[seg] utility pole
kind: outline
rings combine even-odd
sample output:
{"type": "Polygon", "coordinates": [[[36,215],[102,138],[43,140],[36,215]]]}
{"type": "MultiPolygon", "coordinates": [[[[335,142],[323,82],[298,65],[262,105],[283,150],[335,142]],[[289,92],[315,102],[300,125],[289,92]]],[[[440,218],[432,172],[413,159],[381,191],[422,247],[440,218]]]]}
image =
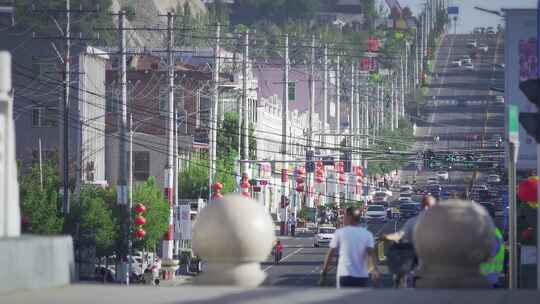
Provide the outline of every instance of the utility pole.
{"type": "Polygon", "coordinates": [[[63,103],[63,209],[66,214],[70,214],[69,193],[69,114],[70,104],[69,100],[70,96],[70,67],[71,45],[71,19],[70,0],[66,0],[66,24],[64,36],[65,42],[64,68],[63,75],[64,102],[63,103]]]}
{"type": "MultiPolygon", "coordinates": [[[[308,146],[308,151],[313,153],[314,126],[314,121],[313,117],[315,110],[315,73],[314,69],[315,61],[315,37],[316,36],[312,35],[311,50],[311,57],[309,83],[310,94],[309,115],[309,123],[308,146]]],[[[313,172],[308,172],[307,181],[306,186],[307,184],[306,199],[306,204],[310,207],[312,207],[311,194],[311,187],[314,174],[313,172]]]]}
{"type": "Polygon", "coordinates": [[[323,93],[323,114],[322,127],[321,129],[323,134],[321,138],[321,146],[324,148],[326,145],[326,135],[324,135],[326,132],[326,126],[328,119],[328,90],[327,86],[328,80],[328,60],[327,53],[328,49],[326,44],[325,43],[323,54],[323,77],[324,77],[322,85],[323,93]]]}
{"type": "MultiPolygon", "coordinates": [[[[165,180],[164,191],[169,203],[169,227],[162,243],[162,255],[165,260],[173,260],[173,250],[174,246],[173,237],[174,189],[174,180],[173,176],[175,173],[173,172],[174,164],[174,128],[175,122],[174,115],[175,111],[174,98],[174,75],[175,65],[173,53],[174,41],[173,29],[174,23],[174,16],[172,12],[167,12],[167,32],[168,76],[168,146],[167,161],[165,169],[165,180]]],[[[172,273],[166,271],[166,279],[172,278],[172,273]]]]}
{"type": "Polygon", "coordinates": [[[213,94],[211,111],[210,119],[209,142],[209,173],[208,198],[212,197],[212,185],[214,182],[214,176],[216,169],[217,141],[217,124],[218,116],[219,94],[219,77],[220,63],[219,59],[220,39],[220,25],[221,24],[217,23],[215,36],[214,59],[213,82],[213,89],[212,87],[213,94]]]}
{"type": "MultiPolygon", "coordinates": [[[[121,109],[119,148],[119,161],[117,187],[117,203],[123,207],[123,247],[126,251],[126,255],[129,258],[130,236],[130,213],[128,201],[128,191],[127,186],[128,170],[127,139],[128,141],[127,126],[127,68],[125,26],[125,20],[126,12],[122,10],[118,14],[119,53],[121,61],[120,80],[121,78],[121,100],[120,111],[121,109]]],[[[120,273],[124,275],[126,285],[129,285],[129,261],[125,264],[122,264],[126,267],[120,273]]]]}
{"type": "MultiPolygon", "coordinates": [[[[248,67],[249,45],[249,30],[244,33],[242,72],[243,77],[242,82],[242,109],[241,113],[243,124],[243,139],[242,154],[244,160],[249,160],[249,123],[248,108],[249,106],[247,96],[247,85],[248,67]]],[[[249,162],[243,162],[242,167],[242,174],[248,174],[249,166],[249,162]]]]}
{"type": "Polygon", "coordinates": [[[400,56],[400,74],[401,72],[400,81],[400,98],[401,102],[400,109],[400,117],[404,117],[405,115],[405,66],[404,61],[402,56],[400,56]]]}
{"type": "MultiPolygon", "coordinates": [[[[289,63],[289,50],[288,35],[286,34],[284,38],[284,50],[283,87],[282,110],[282,138],[281,149],[282,161],[287,160],[288,120],[288,105],[289,99],[288,93],[289,79],[288,75],[289,63]]],[[[287,207],[285,206],[285,202],[288,198],[288,169],[288,164],[284,162],[284,168],[282,168],[281,203],[280,207],[285,207],[280,209],[281,211],[281,227],[280,231],[284,234],[286,230],[287,216],[287,207]]]]}
{"type": "Polygon", "coordinates": [[[40,187],[42,191],[43,189],[43,172],[42,155],[42,148],[41,137],[39,137],[38,140],[39,158],[40,179],[40,187]]]}
{"type": "MultiPolygon", "coordinates": [[[[178,218],[178,216],[174,214],[178,209],[179,185],[178,173],[179,173],[179,133],[179,111],[177,108],[175,111],[175,115],[174,130],[175,137],[174,160],[174,168],[173,172],[174,184],[174,203],[173,222],[174,224],[174,218],[178,218]]],[[[180,253],[179,251],[180,239],[174,241],[174,251],[173,253],[178,255],[180,253]]],[[[187,124],[187,114],[185,118],[187,124]]]]}
{"type": "MultiPolygon", "coordinates": [[[[355,123],[356,118],[358,115],[357,110],[357,106],[355,106],[355,73],[354,64],[351,64],[351,72],[350,93],[350,108],[349,127],[349,131],[351,135],[354,135],[357,127],[355,123]]],[[[353,147],[355,143],[356,139],[355,136],[351,136],[350,139],[350,146],[353,147]]]]}
{"type": "Polygon", "coordinates": [[[390,121],[391,121],[390,125],[390,129],[392,132],[395,128],[395,121],[394,117],[395,115],[394,102],[395,104],[394,97],[394,82],[393,77],[389,77],[392,78],[388,80],[390,80],[390,121]]]}
{"type": "Polygon", "coordinates": [[[341,79],[340,74],[341,69],[340,68],[340,55],[338,50],[337,58],[336,79],[336,130],[337,132],[335,138],[335,147],[339,146],[340,142],[340,139],[339,134],[341,134],[341,123],[340,119],[341,119],[340,115],[341,103],[340,99],[341,97],[341,88],[340,83],[341,79]]]}

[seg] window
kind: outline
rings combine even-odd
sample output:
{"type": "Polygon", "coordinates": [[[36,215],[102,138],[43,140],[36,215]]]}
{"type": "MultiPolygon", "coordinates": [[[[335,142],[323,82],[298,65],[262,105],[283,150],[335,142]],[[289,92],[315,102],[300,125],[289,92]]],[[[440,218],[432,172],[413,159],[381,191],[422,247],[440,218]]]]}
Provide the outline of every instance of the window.
{"type": "Polygon", "coordinates": [[[145,181],[149,178],[150,165],[149,152],[147,151],[134,151],[133,154],[133,175],[135,180],[138,181],[145,181]]]}
{"type": "Polygon", "coordinates": [[[41,107],[32,109],[32,127],[52,127],[57,126],[58,117],[59,113],[57,107],[41,107]]]}
{"type": "Polygon", "coordinates": [[[288,97],[289,101],[295,101],[296,94],[295,82],[289,82],[288,85],[288,97]]]}
{"type": "Polygon", "coordinates": [[[38,61],[38,59],[33,59],[32,63],[32,67],[33,76],[36,78],[43,78],[43,77],[47,78],[54,77],[54,75],[48,75],[46,74],[51,74],[57,71],[57,67],[55,62],[48,62],[38,61]]]}

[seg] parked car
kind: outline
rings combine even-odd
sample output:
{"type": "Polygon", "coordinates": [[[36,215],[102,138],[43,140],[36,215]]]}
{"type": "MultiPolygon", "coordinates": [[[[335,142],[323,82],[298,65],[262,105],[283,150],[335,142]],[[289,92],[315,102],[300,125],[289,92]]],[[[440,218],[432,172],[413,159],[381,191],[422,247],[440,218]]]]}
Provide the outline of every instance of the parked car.
{"type": "Polygon", "coordinates": [[[459,59],[454,59],[452,62],[452,66],[457,67],[461,67],[462,65],[462,61],[459,59]]]}
{"type": "Polygon", "coordinates": [[[464,65],[465,70],[469,71],[473,71],[474,69],[474,65],[472,63],[468,63],[464,65]]]}
{"type": "Polygon", "coordinates": [[[472,60],[470,56],[468,55],[464,55],[461,60],[462,61],[462,65],[467,64],[472,64],[472,60]]]}
{"type": "Polygon", "coordinates": [[[332,226],[328,226],[324,225],[326,226],[320,226],[317,231],[317,232],[314,237],[314,247],[327,246],[328,246],[330,242],[333,238],[334,233],[336,229],[336,228],[332,226]]]}
{"type": "Polygon", "coordinates": [[[386,208],[382,205],[369,205],[367,208],[365,215],[365,219],[369,221],[379,220],[382,221],[386,221],[387,217],[387,212],[386,208]]]}
{"type": "Polygon", "coordinates": [[[406,186],[401,186],[400,189],[400,194],[412,194],[413,190],[413,187],[409,185],[404,185],[406,186]]]}
{"type": "Polygon", "coordinates": [[[504,104],[504,96],[499,95],[495,97],[495,103],[502,104],[504,104]]]}
{"type": "Polygon", "coordinates": [[[445,181],[449,179],[449,172],[447,171],[439,171],[436,173],[438,178],[441,180],[445,180],[445,181]]]}

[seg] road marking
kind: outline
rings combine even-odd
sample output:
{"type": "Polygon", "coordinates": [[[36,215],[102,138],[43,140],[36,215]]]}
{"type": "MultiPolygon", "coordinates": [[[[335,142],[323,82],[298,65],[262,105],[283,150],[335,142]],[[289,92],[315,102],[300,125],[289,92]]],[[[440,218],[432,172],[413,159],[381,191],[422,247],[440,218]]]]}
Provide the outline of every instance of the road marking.
{"type": "MultiPolygon", "coordinates": [[[[287,255],[280,260],[280,262],[285,260],[290,257],[296,254],[302,250],[304,248],[300,248],[295,251],[287,255]]],[[[263,271],[267,271],[268,270],[274,266],[276,265],[274,264],[273,264],[263,269],[263,271]]]]}

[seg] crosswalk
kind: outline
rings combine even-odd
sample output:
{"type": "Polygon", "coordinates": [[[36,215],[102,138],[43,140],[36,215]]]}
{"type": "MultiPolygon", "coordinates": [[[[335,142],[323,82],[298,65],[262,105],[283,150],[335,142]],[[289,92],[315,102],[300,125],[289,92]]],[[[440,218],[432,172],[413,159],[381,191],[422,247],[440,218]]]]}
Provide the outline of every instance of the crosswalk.
{"type": "MultiPolygon", "coordinates": [[[[454,99],[443,99],[439,100],[429,100],[427,103],[428,106],[453,106],[458,105],[458,101],[454,99]]],[[[464,101],[465,105],[472,105],[470,106],[479,105],[485,105],[495,102],[491,100],[482,99],[478,100],[468,100],[464,101]]]]}

